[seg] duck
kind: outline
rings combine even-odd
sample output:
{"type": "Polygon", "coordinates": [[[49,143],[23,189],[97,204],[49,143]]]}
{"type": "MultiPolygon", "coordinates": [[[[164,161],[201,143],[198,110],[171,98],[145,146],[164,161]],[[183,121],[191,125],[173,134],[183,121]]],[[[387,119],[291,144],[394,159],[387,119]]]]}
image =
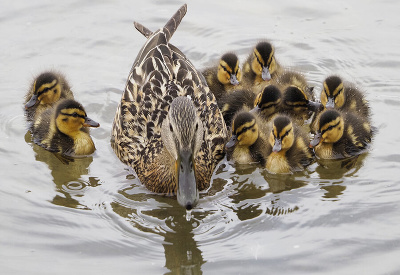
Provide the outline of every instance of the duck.
{"type": "Polygon", "coordinates": [[[46,71],[42,73],[35,77],[25,97],[25,113],[26,117],[29,122],[33,122],[36,116],[40,116],[46,109],[55,105],[59,100],[66,99],[74,99],[74,96],[67,81],[65,77],[61,72],[51,71],[46,71]]]}
{"type": "Polygon", "coordinates": [[[359,115],[366,117],[370,117],[370,109],[368,101],[365,98],[364,94],[352,84],[347,82],[344,82],[341,77],[335,75],[331,75],[324,80],[320,98],[323,105],[326,109],[332,108],[348,112],[349,111],[353,112],[359,115]]]}
{"type": "Polygon", "coordinates": [[[148,39],[145,43],[135,59],[113,121],[111,137],[111,146],[121,162],[133,168],[142,184],[148,189],[153,192],[176,197],[178,204],[189,210],[196,206],[199,200],[199,192],[209,187],[213,172],[218,164],[225,155],[225,145],[227,138],[227,129],[215,97],[210,90],[204,77],[178,48],[169,42],[187,12],[187,6],[185,3],[163,27],[154,32],[135,21],[135,28],[148,39]]]}
{"type": "Polygon", "coordinates": [[[222,55],[219,61],[218,66],[214,66],[204,69],[202,73],[206,80],[208,86],[216,98],[218,103],[222,97],[231,91],[237,89],[240,82],[242,78],[242,72],[240,66],[238,57],[235,53],[229,52],[222,55]]]}
{"type": "Polygon", "coordinates": [[[47,109],[38,116],[35,120],[32,129],[32,133],[33,141],[45,149],[52,152],[71,157],[78,157],[93,154],[96,148],[93,141],[89,133],[88,127],[98,127],[101,125],[88,117],[84,108],[80,103],[72,99],[64,99],[59,101],[55,106],[47,109]]]}
{"type": "Polygon", "coordinates": [[[368,119],[362,116],[357,115],[352,112],[346,112],[334,109],[326,109],[319,114],[317,121],[317,129],[313,139],[310,141],[310,147],[314,149],[315,155],[320,159],[342,159],[356,156],[366,151],[371,141],[374,129],[368,119]]]}
{"type": "Polygon", "coordinates": [[[225,95],[221,98],[221,111],[226,125],[229,129],[231,128],[232,120],[235,114],[239,111],[243,109],[249,110],[254,108],[254,104],[256,96],[252,91],[245,89],[239,89],[225,95]]]}
{"type": "Polygon", "coordinates": [[[235,117],[233,122],[231,139],[227,142],[226,147],[227,157],[228,161],[232,160],[239,164],[243,164],[256,163],[267,169],[271,173],[282,174],[291,173],[303,170],[314,161],[313,151],[308,147],[309,141],[307,133],[302,128],[297,126],[288,116],[282,114],[278,115],[269,123],[265,123],[265,120],[254,114],[247,111],[240,111],[235,117]]]}
{"type": "Polygon", "coordinates": [[[238,164],[249,164],[254,163],[265,167],[268,154],[271,149],[268,143],[267,133],[269,132],[267,122],[256,114],[245,110],[241,110],[234,116],[232,124],[232,134],[230,139],[226,144],[226,155],[228,161],[233,161],[238,164]]]}
{"type": "Polygon", "coordinates": [[[268,139],[269,144],[272,149],[267,158],[265,167],[270,173],[281,174],[286,174],[301,171],[314,162],[315,157],[313,152],[309,147],[309,142],[308,133],[303,128],[298,126],[295,122],[294,123],[288,115],[277,115],[272,122],[272,129],[270,132],[268,139]]]}
{"type": "Polygon", "coordinates": [[[252,90],[257,94],[259,94],[262,88],[270,81],[276,78],[281,72],[282,68],[275,58],[275,48],[270,42],[266,41],[259,41],[253,49],[251,53],[246,60],[243,65],[243,83],[244,87],[252,90]]]}
{"type": "Polygon", "coordinates": [[[264,120],[269,121],[276,115],[282,111],[282,92],[276,85],[270,84],[263,88],[263,90],[259,93],[254,101],[254,107],[251,111],[259,114],[264,120]]]}

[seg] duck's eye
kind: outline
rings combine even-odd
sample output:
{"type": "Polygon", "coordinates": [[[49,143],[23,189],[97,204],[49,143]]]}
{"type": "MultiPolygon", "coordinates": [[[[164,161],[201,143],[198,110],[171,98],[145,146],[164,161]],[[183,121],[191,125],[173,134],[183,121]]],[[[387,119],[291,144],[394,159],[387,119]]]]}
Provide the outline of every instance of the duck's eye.
{"type": "Polygon", "coordinates": [[[195,130],[196,133],[198,129],[198,123],[196,123],[195,130]]]}
{"type": "Polygon", "coordinates": [[[173,129],[172,124],[169,124],[170,131],[173,132],[173,129]]]}
{"type": "Polygon", "coordinates": [[[72,117],[74,117],[75,118],[79,116],[75,111],[72,115],[72,117]]]}

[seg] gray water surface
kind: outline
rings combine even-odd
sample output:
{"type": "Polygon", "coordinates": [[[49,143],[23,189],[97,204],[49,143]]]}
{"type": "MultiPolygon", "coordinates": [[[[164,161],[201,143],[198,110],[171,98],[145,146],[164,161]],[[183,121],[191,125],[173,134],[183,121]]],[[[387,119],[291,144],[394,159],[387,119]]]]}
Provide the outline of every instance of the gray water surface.
{"type": "Polygon", "coordinates": [[[112,151],[109,140],[113,118],[133,62],[145,39],[133,26],[133,21],[139,21],[153,31],[161,27],[184,2],[178,1],[57,1],[3,1],[0,11],[0,155],[1,178],[0,191],[0,274],[7,274],[331,274],[400,274],[400,188],[399,179],[400,155],[400,133],[398,129],[400,113],[400,20],[398,16],[400,5],[397,1],[367,1],[353,0],[324,2],[313,0],[300,1],[200,1],[188,4],[188,12],[171,41],[200,69],[212,64],[226,51],[235,51],[243,61],[260,39],[269,39],[276,46],[276,58],[282,65],[302,70],[319,95],[323,78],[334,73],[354,83],[366,93],[372,109],[372,123],[378,129],[369,152],[359,157],[350,169],[340,167],[339,163],[313,164],[303,173],[291,175],[272,175],[255,166],[238,166],[223,160],[215,172],[210,189],[202,193],[199,204],[191,213],[192,219],[187,222],[185,210],[174,199],[151,193],[138,181],[132,170],[122,164],[112,151]],[[101,127],[91,131],[97,150],[94,155],[65,165],[52,154],[32,143],[23,113],[23,98],[34,76],[47,69],[57,69],[64,73],[72,86],[76,99],[84,105],[89,116],[100,123],[101,127]]]}

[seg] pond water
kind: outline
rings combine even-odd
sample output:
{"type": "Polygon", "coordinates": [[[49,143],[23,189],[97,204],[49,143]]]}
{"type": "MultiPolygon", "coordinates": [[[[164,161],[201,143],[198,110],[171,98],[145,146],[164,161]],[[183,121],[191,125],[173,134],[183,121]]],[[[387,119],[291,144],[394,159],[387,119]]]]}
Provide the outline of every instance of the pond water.
{"type": "Polygon", "coordinates": [[[311,165],[303,174],[274,176],[255,166],[236,166],[224,159],[215,171],[210,189],[202,193],[198,206],[193,210],[189,222],[184,210],[174,199],[151,193],[142,186],[131,169],[122,164],[112,151],[109,140],[113,118],[133,62],[145,39],[132,25],[135,20],[154,30],[162,26],[184,2],[178,1],[61,1],[3,1],[0,13],[0,54],[1,58],[0,77],[0,159],[1,173],[0,196],[0,274],[261,274],[281,272],[287,274],[398,274],[400,270],[400,192],[399,174],[400,162],[400,135],[398,119],[400,115],[400,25],[398,0],[372,1],[351,0],[325,2],[308,0],[297,3],[286,1],[201,1],[188,4],[188,12],[171,41],[200,69],[212,64],[226,51],[235,51],[243,61],[259,39],[269,39],[276,46],[276,58],[282,65],[302,70],[319,95],[321,83],[326,76],[335,73],[356,84],[366,92],[372,108],[372,123],[378,129],[369,152],[356,160],[350,168],[343,168],[337,163],[311,165]],[[97,150],[92,157],[64,164],[52,154],[32,143],[23,112],[23,98],[34,76],[46,69],[61,70],[70,82],[76,98],[84,105],[89,116],[102,126],[91,131],[97,150]]]}

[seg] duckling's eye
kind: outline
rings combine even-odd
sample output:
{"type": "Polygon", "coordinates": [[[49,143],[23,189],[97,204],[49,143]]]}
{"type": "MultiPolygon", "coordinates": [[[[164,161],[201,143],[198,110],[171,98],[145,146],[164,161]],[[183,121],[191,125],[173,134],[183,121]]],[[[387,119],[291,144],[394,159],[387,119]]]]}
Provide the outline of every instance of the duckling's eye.
{"type": "Polygon", "coordinates": [[[171,124],[169,124],[170,131],[173,132],[173,128],[171,124]]]}
{"type": "Polygon", "coordinates": [[[228,72],[227,68],[225,66],[221,65],[221,66],[225,72],[228,72]]]}
{"type": "Polygon", "coordinates": [[[281,139],[282,139],[288,135],[292,129],[288,129],[290,130],[286,131],[284,135],[282,135],[281,139]]]}
{"type": "Polygon", "coordinates": [[[74,117],[75,118],[79,116],[75,111],[72,115],[72,117],[74,117]]]}

